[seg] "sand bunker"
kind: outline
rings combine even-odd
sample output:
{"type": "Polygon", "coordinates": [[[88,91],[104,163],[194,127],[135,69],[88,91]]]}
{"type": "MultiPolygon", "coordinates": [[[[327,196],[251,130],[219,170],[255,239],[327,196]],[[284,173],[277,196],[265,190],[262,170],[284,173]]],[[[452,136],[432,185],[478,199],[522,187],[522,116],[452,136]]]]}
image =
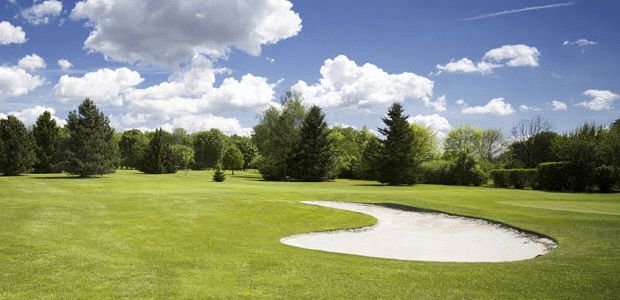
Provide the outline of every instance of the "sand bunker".
{"type": "Polygon", "coordinates": [[[404,210],[371,204],[319,201],[304,201],[303,203],[363,213],[373,216],[378,220],[375,225],[359,229],[309,233],[282,238],[281,242],[288,245],[310,249],[372,257],[408,260],[454,262],[495,262],[525,260],[544,254],[556,247],[556,243],[550,239],[532,233],[528,233],[508,226],[479,219],[450,215],[441,213],[404,210]]]}

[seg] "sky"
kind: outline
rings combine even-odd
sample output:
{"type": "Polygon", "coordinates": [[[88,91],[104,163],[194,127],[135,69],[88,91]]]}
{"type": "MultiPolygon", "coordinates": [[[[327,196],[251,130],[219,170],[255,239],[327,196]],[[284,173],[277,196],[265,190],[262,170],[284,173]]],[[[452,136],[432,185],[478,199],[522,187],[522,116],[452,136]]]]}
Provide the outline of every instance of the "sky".
{"type": "Polygon", "coordinates": [[[279,107],[280,96],[290,89],[301,93],[306,105],[320,105],[331,125],[378,128],[389,105],[396,101],[404,104],[410,121],[429,126],[441,136],[456,126],[465,125],[499,129],[508,135],[511,127],[521,119],[541,115],[553,122],[555,131],[566,132],[586,122],[608,125],[620,116],[620,2],[613,0],[572,1],[371,1],[349,0],[311,1],[259,0],[218,1],[212,0],[150,1],[109,0],[60,1],[0,0],[0,119],[13,114],[30,126],[45,109],[51,111],[59,123],[87,97],[91,98],[119,131],[135,128],[142,130],[184,128],[191,132],[217,128],[228,134],[249,135],[267,106],[279,107]]]}

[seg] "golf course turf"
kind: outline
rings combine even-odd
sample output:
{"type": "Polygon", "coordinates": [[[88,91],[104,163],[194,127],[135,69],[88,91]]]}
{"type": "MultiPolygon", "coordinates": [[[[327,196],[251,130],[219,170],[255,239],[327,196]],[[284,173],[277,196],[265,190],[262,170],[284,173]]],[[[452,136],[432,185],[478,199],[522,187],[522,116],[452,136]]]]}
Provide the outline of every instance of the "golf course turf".
{"type": "Polygon", "coordinates": [[[211,182],[212,172],[196,171],[166,175],[147,175],[134,171],[119,171],[99,178],[81,179],[58,174],[0,177],[0,298],[36,299],[57,298],[67,299],[120,298],[383,298],[560,298],[587,299],[620,297],[620,194],[559,193],[525,190],[429,185],[390,187],[366,181],[344,180],[324,183],[264,182],[256,172],[237,172],[222,183],[211,182]],[[394,203],[494,220],[547,235],[558,241],[558,247],[547,254],[530,260],[501,263],[454,263],[390,260],[301,249],[279,243],[282,237],[307,232],[368,226],[376,221],[369,215],[301,204],[305,200],[394,203]]]}

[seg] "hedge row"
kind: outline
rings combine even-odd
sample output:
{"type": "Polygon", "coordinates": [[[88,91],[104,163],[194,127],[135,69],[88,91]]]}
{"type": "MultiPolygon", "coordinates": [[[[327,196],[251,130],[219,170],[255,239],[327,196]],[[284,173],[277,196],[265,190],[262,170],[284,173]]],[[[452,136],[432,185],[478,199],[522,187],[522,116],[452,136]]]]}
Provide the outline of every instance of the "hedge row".
{"type": "Polygon", "coordinates": [[[499,169],[491,171],[491,176],[496,187],[512,187],[520,189],[527,187],[537,188],[537,169],[499,169]]]}
{"type": "Polygon", "coordinates": [[[609,192],[619,179],[620,173],[612,166],[603,165],[595,168],[587,166],[566,162],[549,162],[539,164],[536,169],[500,169],[491,171],[491,176],[496,187],[510,187],[519,188],[530,187],[536,189],[559,191],[567,190],[574,191],[582,191],[589,187],[593,188],[598,187],[599,192],[609,192]]]}

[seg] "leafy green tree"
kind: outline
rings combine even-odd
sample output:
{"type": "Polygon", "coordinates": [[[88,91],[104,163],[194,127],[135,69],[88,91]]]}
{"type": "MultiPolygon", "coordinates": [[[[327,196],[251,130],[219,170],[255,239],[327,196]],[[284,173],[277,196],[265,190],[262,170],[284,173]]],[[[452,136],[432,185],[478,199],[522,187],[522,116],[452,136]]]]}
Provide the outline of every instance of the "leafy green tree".
{"type": "Polygon", "coordinates": [[[70,112],[67,121],[66,129],[68,134],[63,155],[65,159],[64,164],[64,169],[71,174],[75,174],[84,177],[109,173],[114,172],[114,164],[115,148],[113,140],[114,131],[109,125],[109,119],[102,113],[98,110],[93,101],[87,98],[79,107],[77,111],[70,112]]]}
{"type": "MultiPolygon", "coordinates": [[[[185,170],[185,174],[186,176],[191,165],[194,161],[194,151],[192,147],[186,145],[180,144],[173,144],[171,147],[172,154],[174,158],[175,165],[180,167],[185,170]]],[[[174,136],[173,139],[174,141],[174,136]]]]}
{"type": "Polygon", "coordinates": [[[189,135],[185,129],[181,128],[174,128],[172,132],[172,143],[173,145],[180,144],[178,145],[192,146],[192,140],[191,135],[189,135]]]}
{"type": "Polygon", "coordinates": [[[382,119],[386,127],[378,130],[385,138],[381,141],[383,145],[381,149],[380,159],[379,182],[393,185],[408,184],[408,185],[416,183],[416,175],[420,161],[418,153],[414,153],[412,147],[415,137],[407,120],[408,116],[404,114],[404,109],[400,103],[394,103],[388,111],[387,116],[382,119]]]}
{"type": "Polygon", "coordinates": [[[472,154],[482,147],[482,130],[470,125],[465,126],[457,126],[448,133],[444,143],[444,159],[451,159],[464,152],[472,154]]]}
{"type": "Polygon", "coordinates": [[[600,159],[603,164],[613,166],[620,171],[620,118],[612,124],[601,141],[598,151],[598,155],[600,159]]]}
{"type": "Polygon", "coordinates": [[[237,146],[233,144],[229,146],[225,153],[223,157],[223,164],[224,168],[232,171],[232,175],[234,175],[234,171],[242,168],[244,163],[244,158],[242,153],[237,146]]]}
{"type": "Polygon", "coordinates": [[[283,107],[281,111],[273,107],[268,108],[264,113],[258,125],[254,126],[254,131],[253,140],[259,150],[260,156],[257,160],[257,166],[263,177],[268,180],[286,180],[289,175],[290,169],[290,156],[300,137],[300,129],[301,123],[305,116],[305,111],[300,96],[294,93],[287,93],[282,102],[283,107]]]}
{"type": "Polygon", "coordinates": [[[139,130],[134,129],[123,132],[119,142],[119,148],[121,159],[121,167],[128,168],[138,168],[141,159],[144,151],[148,143],[147,137],[139,130]]]}
{"type": "Polygon", "coordinates": [[[244,170],[252,167],[255,160],[258,156],[258,149],[250,137],[234,135],[230,137],[231,143],[235,145],[239,149],[243,155],[243,159],[244,161],[242,169],[244,170]]]}
{"type": "Polygon", "coordinates": [[[196,133],[193,137],[193,146],[195,153],[195,162],[192,166],[196,169],[201,169],[214,168],[219,162],[220,164],[227,142],[227,138],[219,129],[212,129],[208,131],[196,133]]]}
{"type": "Polygon", "coordinates": [[[14,116],[10,115],[5,119],[0,119],[0,172],[7,176],[14,176],[28,171],[36,162],[34,139],[21,121],[14,116]]]}
{"type": "Polygon", "coordinates": [[[483,184],[487,181],[487,177],[483,170],[480,169],[479,165],[478,160],[475,156],[470,153],[463,151],[458,153],[452,158],[452,162],[450,166],[449,172],[453,179],[449,181],[451,181],[458,185],[472,185],[479,186],[483,184]]]}
{"type": "Polygon", "coordinates": [[[328,136],[329,130],[325,121],[325,116],[319,107],[314,104],[306,115],[301,125],[300,134],[300,138],[297,145],[291,154],[290,158],[291,172],[291,177],[304,181],[324,181],[335,177],[334,162],[331,141],[328,136]]]}
{"type": "Polygon", "coordinates": [[[36,122],[32,129],[32,134],[36,143],[36,162],[34,167],[35,173],[52,173],[57,171],[55,157],[57,157],[56,153],[58,150],[60,139],[60,128],[58,127],[56,122],[48,111],[46,111],[38,117],[36,122]]]}
{"type": "Polygon", "coordinates": [[[543,131],[532,136],[523,141],[516,141],[509,146],[510,157],[517,163],[516,166],[520,166],[528,168],[535,168],[539,163],[557,161],[558,159],[554,152],[552,150],[552,145],[559,135],[557,133],[549,131],[543,131]]]}
{"type": "Polygon", "coordinates": [[[412,145],[412,151],[423,161],[429,161],[433,159],[437,156],[437,150],[438,146],[435,132],[429,128],[418,124],[411,124],[410,126],[414,137],[412,145]]]}
{"type": "Polygon", "coordinates": [[[157,174],[176,173],[177,169],[175,163],[175,158],[171,146],[171,141],[172,139],[170,134],[162,129],[157,129],[155,132],[146,149],[139,165],[139,170],[145,173],[152,174],[157,174]]]}
{"type": "Polygon", "coordinates": [[[579,176],[574,176],[574,182],[569,183],[569,188],[576,191],[581,191],[593,183],[594,170],[603,163],[598,154],[598,150],[605,136],[605,130],[600,126],[593,124],[585,123],[570,133],[555,139],[552,145],[553,151],[560,160],[571,163],[571,167],[575,174],[579,174],[579,176]]]}
{"type": "Polygon", "coordinates": [[[381,142],[381,140],[374,136],[371,137],[363,148],[361,159],[357,173],[356,178],[370,180],[379,180],[380,176],[381,164],[382,163],[381,156],[383,145],[381,142]]]}

